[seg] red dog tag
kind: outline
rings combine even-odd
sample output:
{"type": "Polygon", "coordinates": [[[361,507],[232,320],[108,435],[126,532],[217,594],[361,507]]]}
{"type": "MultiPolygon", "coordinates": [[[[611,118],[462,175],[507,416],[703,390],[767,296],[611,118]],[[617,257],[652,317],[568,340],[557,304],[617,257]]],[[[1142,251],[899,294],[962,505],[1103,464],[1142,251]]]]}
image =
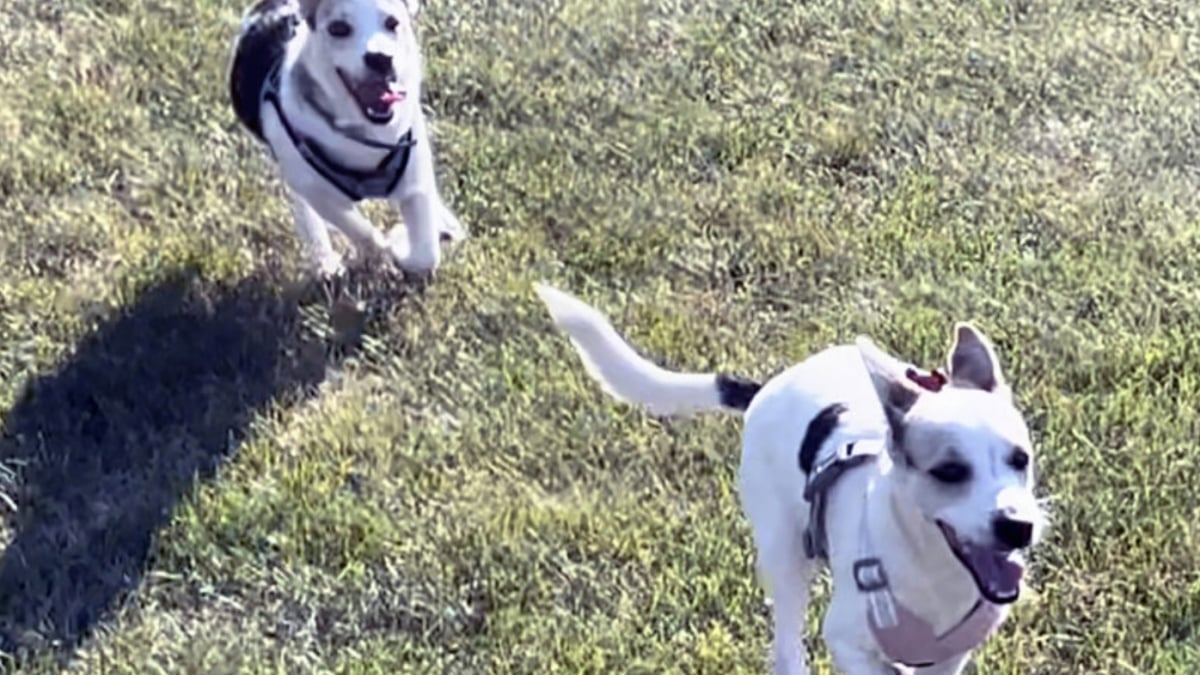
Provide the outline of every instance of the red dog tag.
{"type": "Polygon", "coordinates": [[[905,375],[912,381],[924,389],[934,392],[938,392],[948,381],[946,377],[939,369],[935,369],[926,374],[920,373],[916,368],[908,368],[905,375]]]}

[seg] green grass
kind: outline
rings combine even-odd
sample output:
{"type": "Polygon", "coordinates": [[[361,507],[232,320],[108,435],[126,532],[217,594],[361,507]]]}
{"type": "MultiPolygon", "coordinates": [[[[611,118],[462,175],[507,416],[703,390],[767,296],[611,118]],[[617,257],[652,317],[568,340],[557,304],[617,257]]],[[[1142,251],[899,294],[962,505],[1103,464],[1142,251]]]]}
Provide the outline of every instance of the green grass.
{"type": "MultiPolygon", "coordinates": [[[[1187,0],[866,2],[576,0],[431,2],[421,21],[443,193],[474,233],[422,293],[383,279],[360,279],[331,294],[307,283],[277,174],[226,104],[225,66],[242,5],[232,0],[0,0],[0,512],[0,648],[22,654],[12,670],[131,673],[764,672],[769,625],[734,487],[740,426],[717,416],[664,424],[603,397],[535,299],[530,282],[545,279],[596,303],[644,350],[677,368],[725,368],[764,378],[818,348],[863,331],[914,362],[937,364],[954,319],[974,319],[994,338],[1035,433],[1045,494],[1053,496],[1054,527],[1035,559],[1034,589],[976,660],[975,673],[1194,673],[1200,670],[1200,490],[1196,490],[1200,384],[1200,200],[1200,15],[1187,0]]],[[[808,640],[820,672],[829,672],[824,644],[808,640]]]]}

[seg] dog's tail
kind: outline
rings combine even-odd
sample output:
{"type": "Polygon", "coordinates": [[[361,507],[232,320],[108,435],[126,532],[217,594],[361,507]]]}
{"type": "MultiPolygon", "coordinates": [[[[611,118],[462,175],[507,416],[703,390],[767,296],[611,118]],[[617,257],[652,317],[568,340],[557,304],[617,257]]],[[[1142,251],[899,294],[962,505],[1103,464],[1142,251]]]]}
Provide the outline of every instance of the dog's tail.
{"type": "Polygon", "coordinates": [[[664,370],[640,355],[613,327],[605,316],[576,297],[547,285],[535,283],[535,290],[546,305],[555,323],[568,334],[587,371],[608,394],[621,401],[641,405],[657,415],[682,415],[709,410],[744,411],[761,388],[761,384],[723,373],[681,373],[664,370]]]}

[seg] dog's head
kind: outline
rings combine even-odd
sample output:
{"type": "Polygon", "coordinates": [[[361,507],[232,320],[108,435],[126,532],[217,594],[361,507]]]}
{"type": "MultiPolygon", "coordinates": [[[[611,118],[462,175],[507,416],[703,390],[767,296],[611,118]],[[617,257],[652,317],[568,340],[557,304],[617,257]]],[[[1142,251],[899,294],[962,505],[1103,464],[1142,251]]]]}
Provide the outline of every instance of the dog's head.
{"type": "Polygon", "coordinates": [[[1034,494],[1034,468],[1029,430],[1015,404],[992,345],[986,337],[969,323],[957,323],[948,358],[949,385],[936,392],[925,389],[908,377],[905,364],[882,351],[869,339],[860,337],[857,342],[891,429],[889,450],[896,466],[894,473],[899,495],[939,528],[951,551],[970,573],[984,597],[1000,605],[1017,600],[1025,564],[1022,552],[1040,539],[1045,520],[1034,494]]]}
{"type": "Polygon", "coordinates": [[[305,47],[313,56],[305,65],[319,73],[319,79],[334,90],[325,92],[336,100],[352,101],[358,112],[371,124],[388,125],[396,116],[396,109],[408,99],[418,96],[422,69],[421,54],[412,22],[419,11],[419,0],[300,0],[300,10],[308,24],[310,32],[305,47]]]}

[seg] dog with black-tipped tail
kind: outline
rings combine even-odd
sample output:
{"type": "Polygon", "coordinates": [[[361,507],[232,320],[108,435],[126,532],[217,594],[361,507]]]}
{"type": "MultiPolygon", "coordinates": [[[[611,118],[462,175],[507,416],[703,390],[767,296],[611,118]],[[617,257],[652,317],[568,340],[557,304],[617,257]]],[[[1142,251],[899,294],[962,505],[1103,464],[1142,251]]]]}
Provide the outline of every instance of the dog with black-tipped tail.
{"type": "Polygon", "coordinates": [[[836,668],[851,675],[906,672],[958,674],[974,651],[1001,625],[1020,594],[1026,565],[1024,553],[1039,541],[1047,520],[1035,496],[1031,439],[989,339],[969,323],[955,324],[945,374],[924,372],[890,355],[866,337],[817,352],[762,384],[726,374],[670,372],[641,357],[597,310],[565,292],[540,283],[535,287],[557,326],[567,334],[589,373],[613,398],[645,407],[659,416],[718,410],[745,414],[739,482],[740,501],[752,529],[760,574],[773,604],[773,671],[780,675],[802,675],[808,672],[801,635],[813,577],[823,564],[831,570],[834,588],[822,632],[836,668]]]}
{"type": "Polygon", "coordinates": [[[267,145],[289,190],[295,226],[317,275],[327,279],[344,273],[344,258],[332,246],[329,229],[343,234],[354,247],[354,261],[384,260],[396,263],[406,272],[426,278],[441,264],[441,242],[465,240],[467,231],[442,200],[435,178],[433,152],[426,120],[420,104],[423,70],[422,53],[413,27],[420,0],[260,0],[246,12],[234,47],[229,76],[231,103],[240,121],[256,138],[267,145]],[[399,207],[404,223],[385,234],[364,217],[355,204],[367,199],[383,200],[399,207]]]}

